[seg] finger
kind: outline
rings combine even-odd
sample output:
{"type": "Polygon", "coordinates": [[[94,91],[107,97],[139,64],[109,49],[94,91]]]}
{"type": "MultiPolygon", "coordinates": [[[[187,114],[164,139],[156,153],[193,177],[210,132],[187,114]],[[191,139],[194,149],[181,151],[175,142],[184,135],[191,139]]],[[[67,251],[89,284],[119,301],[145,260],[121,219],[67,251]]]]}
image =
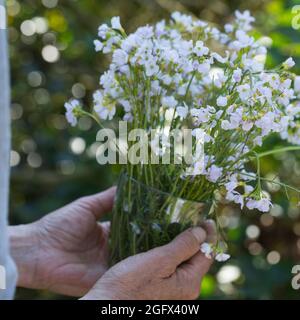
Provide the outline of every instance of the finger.
{"type": "Polygon", "coordinates": [[[206,238],[206,232],[203,228],[199,227],[194,227],[196,228],[191,228],[185,231],[176,237],[173,241],[163,247],[167,250],[169,255],[173,256],[176,263],[178,265],[194,256],[200,249],[200,244],[204,242],[206,238]]]}
{"type": "Polygon", "coordinates": [[[189,260],[178,267],[175,274],[171,279],[174,281],[175,278],[178,287],[178,283],[182,285],[184,293],[185,291],[189,299],[195,299],[199,296],[201,283],[203,277],[208,271],[213,261],[208,259],[200,252],[198,252],[189,260]]]}
{"type": "Polygon", "coordinates": [[[201,225],[204,230],[206,231],[207,235],[206,241],[204,241],[212,244],[216,244],[217,240],[217,229],[216,224],[214,220],[208,219],[210,220],[207,220],[201,225]]]}
{"type": "Polygon", "coordinates": [[[93,195],[85,197],[84,199],[91,209],[97,220],[103,216],[106,213],[111,211],[113,207],[114,199],[116,191],[116,187],[112,187],[100,193],[93,195]]]}
{"type": "MultiPolygon", "coordinates": [[[[193,274],[197,274],[200,278],[200,280],[203,276],[209,269],[213,262],[213,259],[210,259],[203,254],[202,252],[198,252],[189,260],[185,263],[180,266],[180,269],[184,270],[193,274]]],[[[206,231],[207,236],[205,242],[212,243],[210,244],[215,244],[217,240],[217,229],[214,220],[207,220],[202,224],[202,228],[206,231]]]]}
{"type": "Polygon", "coordinates": [[[210,259],[205,256],[202,252],[197,252],[191,259],[187,261],[177,268],[177,272],[185,271],[186,272],[190,275],[194,277],[200,282],[204,275],[208,272],[210,268],[213,263],[213,259],[212,258],[210,259]]]}

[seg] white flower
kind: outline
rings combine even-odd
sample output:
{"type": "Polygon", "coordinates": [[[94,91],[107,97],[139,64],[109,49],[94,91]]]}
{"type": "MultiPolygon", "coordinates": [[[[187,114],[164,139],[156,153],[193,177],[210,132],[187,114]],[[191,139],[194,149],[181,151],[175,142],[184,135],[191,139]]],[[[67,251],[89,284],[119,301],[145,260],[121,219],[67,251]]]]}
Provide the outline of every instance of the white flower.
{"type": "Polygon", "coordinates": [[[100,83],[105,90],[108,91],[109,91],[113,84],[115,83],[114,74],[112,71],[107,71],[102,74],[100,78],[100,83]]]}
{"type": "Polygon", "coordinates": [[[266,197],[264,197],[258,200],[252,199],[250,198],[247,202],[246,204],[247,208],[251,210],[256,209],[262,212],[267,212],[271,209],[270,208],[272,205],[271,201],[266,197]]]}
{"type": "Polygon", "coordinates": [[[240,21],[244,21],[245,22],[250,23],[255,21],[255,18],[251,16],[250,11],[248,10],[246,10],[243,12],[238,11],[240,10],[236,10],[235,13],[236,18],[240,21]]]}
{"type": "Polygon", "coordinates": [[[181,119],[185,119],[187,117],[188,111],[189,110],[187,105],[184,102],[184,106],[178,106],[176,109],[176,111],[178,115],[180,118],[181,119]]]}
{"type": "Polygon", "coordinates": [[[191,166],[187,168],[185,173],[186,175],[190,175],[194,176],[199,175],[204,173],[203,162],[204,161],[195,161],[191,166]]]}
{"type": "Polygon", "coordinates": [[[242,84],[244,85],[240,85],[237,87],[237,91],[239,94],[239,96],[242,101],[245,101],[249,99],[251,95],[251,89],[249,84],[242,84]]]}
{"type": "Polygon", "coordinates": [[[294,60],[290,57],[285,61],[284,61],[282,65],[283,65],[284,69],[288,69],[292,68],[295,64],[294,60]]]}
{"type": "Polygon", "coordinates": [[[253,141],[254,145],[261,146],[262,146],[262,136],[258,136],[256,137],[255,137],[253,141]]]}
{"type": "Polygon", "coordinates": [[[236,68],[238,69],[234,70],[233,74],[233,78],[235,82],[239,82],[241,81],[242,71],[240,68],[236,68]]]}
{"type": "Polygon", "coordinates": [[[227,55],[224,59],[222,56],[215,52],[214,51],[211,55],[212,58],[219,62],[223,64],[227,62],[228,60],[228,53],[227,51],[227,55]]]}
{"type": "Polygon", "coordinates": [[[95,51],[98,52],[102,51],[102,50],[104,46],[102,42],[98,40],[94,40],[95,51]]]}
{"type": "Polygon", "coordinates": [[[276,115],[275,113],[270,111],[271,112],[268,112],[255,122],[255,125],[259,128],[261,129],[261,133],[264,137],[265,136],[271,132],[274,131],[274,132],[278,131],[279,127],[279,126],[275,121],[276,115]]]}
{"type": "Polygon", "coordinates": [[[253,122],[249,121],[243,121],[242,125],[242,129],[247,132],[247,131],[251,130],[253,126],[253,122]]]}
{"type": "Polygon", "coordinates": [[[210,181],[215,183],[222,175],[223,169],[216,166],[217,165],[212,165],[209,170],[209,173],[207,179],[210,181]]]}
{"type": "Polygon", "coordinates": [[[120,40],[120,37],[118,36],[111,36],[106,42],[103,48],[103,52],[104,54],[112,52],[113,50],[114,45],[118,44],[120,40]]]}
{"type": "Polygon", "coordinates": [[[122,49],[128,53],[129,53],[135,48],[138,46],[139,39],[136,34],[130,34],[129,36],[122,41],[121,48],[122,49]]]}
{"type": "Polygon", "coordinates": [[[226,33],[231,33],[234,29],[234,28],[232,24],[225,24],[224,28],[226,33]]]}
{"type": "Polygon", "coordinates": [[[231,176],[233,177],[230,177],[230,181],[226,183],[225,182],[225,187],[228,192],[232,192],[238,185],[238,183],[235,176],[231,176]]]}
{"type": "Polygon", "coordinates": [[[237,30],[236,33],[236,37],[238,41],[241,48],[243,48],[251,46],[254,42],[254,38],[247,35],[245,31],[243,30],[237,30]]]}
{"type": "Polygon", "coordinates": [[[260,200],[259,201],[257,205],[257,209],[262,212],[268,212],[272,206],[272,205],[271,201],[267,198],[263,198],[260,200]]]}
{"type": "Polygon", "coordinates": [[[106,39],[107,37],[107,35],[110,29],[107,24],[102,24],[98,29],[98,36],[103,39],[106,39]]]}
{"type": "Polygon", "coordinates": [[[180,62],[180,58],[178,52],[176,50],[172,49],[170,49],[166,50],[166,52],[165,57],[164,57],[167,62],[171,62],[175,64],[178,64],[180,62]]]}
{"type": "Polygon", "coordinates": [[[202,243],[200,247],[200,251],[205,254],[205,256],[209,259],[211,259],[213,250],[210,244],[208,243],[204,243],[206,242],[202,243]]]}
{"type": "Polygon", "coordinates": [[[299,94],[300,92],[300,76],[296,76],[294,80],[294,89],[295,93],[299,94]]]}
{"type": "Polygon", "coordinates": [[[103,95],[101,91],[99,90],[95,92],[94,91],[93,98],[94,104],[101,105],[103,104],[103,95]]]}
{"type": "Polygon", "coordinates": [[[153,80],[155,81],[151,81],[151,90],[150,94],[151,96],[155,95],[159,95],[161,93],[162,89],[161,85],[160,87],[160,82],[157,80],[153,80]]]}
{"type": "Polygon", "coordinates": [[[279,89],[280,83],[280,76],[278,74],[274,73],[269,74],[263,73],[262,73],[260,77],[263,82],[268,83],[272,89],[279,89]]]}
{"type": "Polygon", "coordinates": [[[227,105],[227,97],[225,96],[219,96],[217,99],[217,105],[221,107],[223,107],[227,105]]]}
{"type": "Polygon", "coordinates": [[[123,118],[123,121],[130,122],[134,121],[133,120],[133,115],[130,113],[126,113],[123,118]]]}
{"type": "MultiPolygon", "coordinates": [[[[241,122],[243,114],[244,111],[242,107],[240,107],[236,108],[236,105],[230,105],[227,110],[227,113],[230,117],[230,121],[233,125],[234,124],[236,123],[237,125],[241,122]]],[[[232,128],[236,128],[236,126],[235,126],[232,128]]]]}
{"type": "Polygon", "coordinates": [[[148,26],[139,27],[136,32],[136,35],[142,38],[146,39],[150,39],[154,35],[153,26],[152,26],[146,25],[148,26]]]}
{"type": "Polygon", "coordinates": [[[210,68],[210,63],[207,61],[205,61],[202,63],[200,65],[198,61],[194,61],[194,69],[200,72],[201,73],[205,74],[209,72],[210,68]]]}
{"type": "Polygon", "coordinates": [[[74,99],[70,101],[66,103],[65,103],[64,107],[65,106],[66,111],[65,115],[68,122],[73,127],[77,125],[77,118],[75,113],[76,111],[77,110],[81,108],[80,106],[80,102],[77,100],[74,99]]]}
{"type": "Polygon", "coordinates": [[[208,48],[204,46],[203,41],[197,41],[193,50],[194,53],[199,57],[204,56],[202,55],[207,55],[209,51],[209,49],[208,48]]]}
{"type": "Polygon", "coordinates": [[[244,70],[249,70],[254,73],[258,73],[263,71],[264,67],[264,62],[258,60],[254,57],[255,58],[248,58],[245,54],[242,59],[243,67],[244,70]]]}
{"type": "Polygon", "coordinates": [[[112,58],[112,62],[118,66],[122,66],[126,64],[127,64],[128,60],[128,55],[124,50],[120,49],[116,49],[113,54],[112,58]]]}
{"type": "Polygon", "coordinates": [[[119,101],[120,103],[123,107],[125,112],[127,112],[127,113],[131,111],[132,109],[132,107],[129,101],[124,99],[120,99],[119,101]]]}
{"type": "Polygon", "coordinates": [[[247,10],[243,12],[241,12],[237,10],[236,12],[235,10],[235,15],[237,19],[237,23],[239,24],[239,27],[246,31],[252,30],[251,29],[251,23],[255,21],[255,18],[251,16],[249,10],[247,10]]]}
{"type": "Polygon", "coordinates": [[[214,85],[218,88],[222,88],[222,87],[226,81],[227,80],[227,76],[224,75],[224,72],[221,68],[220,70],[216,69],[212,69],[210,72],[210,74],[213,80],[214,85]]]}
{"type": "Polygon", "coordinates": [[[171,16],[176,22],[182,24],[188,31],[192,31],[193,20],[191,16],[184,14],[183,14],[179,12],[173,12],[171,16]]]}
{"type": "Polygon", "coordinates": [[[163,106],[170,108],[175,108],[178,102],[177,101],[173,96],[164,96],[166,97],[162,97],[161,102],[163,106]]]}
{"type": "Polygon", "coordinates": [[[116,110],[114,105],[110,105],[104,106],[96,105],[94,108],[95,112],[98,114],[101,119],[106,120],[112,120],[112,119],[115,114],[116,110]]]}
{"type": "Polygon", "coordinates": [[[197,117],[197,121],[200,123],[205,123],[209,121],[211,116],[211,114],[209,108],[202,108],[198,109],[196,108],[192,108],[190,111],[190,112],[193,117],[197,117]]]}
{"type": "Polygon", "coordinates": [[[149,78],[150,77],[158,73],[159,71],[159,67],[156,63],[155,60],[152,60],[145,64],[146,70],[146,74],[149,78]]]}
{"type": "Polygon", "coordinates": [[[261,96],[257,98],[261,99],[262,104],[263,103],[264,103],[266,99],[267,101],[271,106],[273,102],[272,101],[272,90],[271,88],[259,85],[258,84],[257,89],[261,94],[261,96]]]}
{"type": "Polygon", "coordinates": [[[292,89],[284,89],[280,96],[277,99],[278,103],[284,105],[286,108],[289,104],[291,99],[294,98],[294,90],[292,89]]]}
{"type": "Polygon", "coordinates": [[[168,74],[165,74],[161,79],[165,85],[170,85],[172,81],[172,77],[168,74]]]}
{"type": "Polygon", "coordinates": [[[98,115],[100,119],[107,120],[111,120],[115,114],[116,110],[115,104],[111,102],[107,103],[107,101],[105,104],[105,100],[101,91],[96,91],[93,96],[94,102],[94,110],[98,115]]]}
{"type": "Polygon", "coordinates": [[[111,24],[113,29],[119,30],[122,31],[123,29],[120,22],[120,17],[113,17],[111,20],[111,24]]]}
{"type": "Polygon", "coordinates": [[[223,262],[227,261],[230,257],[230,255],[225,253],[218,253],[215,258],[216,261],[223,262]]]}
{"type": "Polygon", "coordinates": [[[164,35],[165,33],[166,35],[166,23],[164,20],[159,22],[155,25],[155,32],[157,37],[160,37],[164,35]]]}
{"type": "Polygon", "coordinates": [[[227,192],[226,197],[227,200],[232,201],[237,204],[240,204],[241,208],[245,207],[244,206],[244,198],[241,194],[236,191],[232,190],[234,191],[227,192]]]}

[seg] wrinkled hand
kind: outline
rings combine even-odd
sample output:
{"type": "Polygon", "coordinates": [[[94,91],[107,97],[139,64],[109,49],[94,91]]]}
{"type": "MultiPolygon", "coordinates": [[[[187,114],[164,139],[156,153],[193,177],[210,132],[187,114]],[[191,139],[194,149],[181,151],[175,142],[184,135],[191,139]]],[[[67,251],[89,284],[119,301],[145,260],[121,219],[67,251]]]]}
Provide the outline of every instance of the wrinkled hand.
{"type": "Polygon", "coordinates": [[[115,192],[115,187],[102,193],[91,196],[84,197],[46,216],[39,221],[30,225],[10,228],[12,253],[18,265],[20,277],[19,285],[27,288],[46,289],[63,294],[82,297],[107,270],[108,252],[108,242],[109,224],[97,222],[104,214],[112,209],[115,192]]]}
{"type": "Polygon", "coordinates": [[[214,242],[215,232],[215,226],[210,222],[205,225],[205,230],[199,227],[187,230],[178,236],[171,242],[164,246],[153,249],[147,252],[130,257],[117,264],[107,271],[91,290],[82,298],[85,300],[119,300],[128,299],[132,300],[143,299],[147,300],[164,299],[195,299],[199,296],[200,286],[203,276],[209,269],[212,263],[212,259],[207,259],[199,250],[200,244],[206,241],[214,242]]]}

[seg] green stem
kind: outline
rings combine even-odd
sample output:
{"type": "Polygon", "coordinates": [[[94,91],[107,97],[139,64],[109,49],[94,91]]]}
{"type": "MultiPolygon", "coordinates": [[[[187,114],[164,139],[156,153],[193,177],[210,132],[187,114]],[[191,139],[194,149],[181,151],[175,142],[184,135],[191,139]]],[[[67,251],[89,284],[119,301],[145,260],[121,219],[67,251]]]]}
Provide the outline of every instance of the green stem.
{"type": "Polygon", "coordinates": [[[278,148],[268,151],[257,154],[257,155],[259,158],[270,155],[274,154],[281,153],[289,151],[295,151],[300,150],[300,146],[290,146],[286,147],[278,148]]]}
{"type": "MultiPolygon", "coordinates": [[[[298,189],[289,185],[285,184],[281,182],[276,181],[269,179],[261,177],[260,176],[260,180],[261,180],[271,183],[276,184],[285,188],[287,188],[294,191],[298,193],[300,193],[300,189],[298,189]]],[[[254,177],[258,179],[259,178],[256,174],[255,177],[253,174],[241,173],[245,176],[248,176],[254,178],[254,177]]]]}

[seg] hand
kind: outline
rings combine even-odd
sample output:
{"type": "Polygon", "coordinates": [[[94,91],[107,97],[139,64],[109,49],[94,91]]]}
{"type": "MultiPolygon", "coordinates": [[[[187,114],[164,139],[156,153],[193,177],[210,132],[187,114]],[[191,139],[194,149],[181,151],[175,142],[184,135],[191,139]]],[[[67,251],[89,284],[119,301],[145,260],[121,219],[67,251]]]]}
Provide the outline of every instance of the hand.
{"type": "Polygon", "coordinates": [[[130,257],[117,264],[107,271],[89,292],[81,299],[86,300],[135,300],[142,299],[146,300],[185,299],[196,299],[199,295],[201,281],[204,275],[209,269],[212,263],[212,259],[208,259],[199,251],[200,245],[206,240],[213,241],[215,230],[214,224],[210,222],[205,225],[207,232],[203,229],[199,227],[187,230],[178,236],[170,243],[166,245],[135,256],[130,257]]]}
{"type": "Polygon", "coordinates": [[[30,225],[10,227],[11,249],[19,270],[19,286],[37,289],[47,289],[57,293],[74,296],[83,296],[107,270],[108,252],[108,242],[109,224],[97,222],[104,214],[112,209],[115,192],[114,187],[102,193],[91,196],[84,197],[46,216],[39,221],[30,225]]]}

